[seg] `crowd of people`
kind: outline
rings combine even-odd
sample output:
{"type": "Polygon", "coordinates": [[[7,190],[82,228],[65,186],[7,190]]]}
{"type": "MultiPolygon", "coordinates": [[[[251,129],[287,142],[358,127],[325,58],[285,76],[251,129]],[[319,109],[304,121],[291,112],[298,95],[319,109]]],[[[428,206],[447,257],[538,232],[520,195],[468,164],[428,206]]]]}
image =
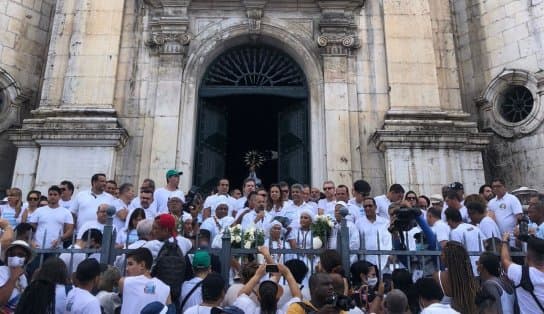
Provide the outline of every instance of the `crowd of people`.
{"type": "Polygon", "coordinates": [[[25,199],[20,188],[10,188],[0,207],[0,242],[3,259],[0,268],[0,313],[11,313],[544,313],[544,194],[533,194],[525,211],[517,197],[507,192],[506,183],[500,178],[482,186],[477,194],[465,195],[463,184],[457,181],[444,186],[440,193],[420,194],[393,183],[384,195],[372,196],[372,188],[365,180],[358,180],[348,186],[325,181],[321,188],[282,182],[265,187],[257,185],[255,179],[247,178],[240,189],[231,189],[229,179],[219,179],[215,191],[205,195],[190,191],[187,195],[178,188],[181,171],[167,170],[165,187],[156,187],[153,180],[146,178],[137,189],[130,183],[118,184],[101,173],[92,176],[90,189],[74,193],[74,184],[67,180],[48,188],[47,195],[37,190],[28,191],[25,199]],[[115,209],[113,220],[116,248],[127,250],[117,256],[113,265],[101,264],[99,251],[54,254],[56,248],[95,249],[101,248],[104,230],[111,208],[115,209]],[[221,248],[227,230],[233,243],[258,249],[258,253],[234,256],[226,263],[210,249],[221,248]],[[349,270],[336,248],[341,228],[347,228],[349,252],[349,270]],[[422,252],[420,254],[365,254],[369,250],[422,252]],[[229,265],[230,278],[221,277],[221,265],[229,265]],[[322,252],[318,255],[301,253],[306,249],[322,252]],[[293,249],[293,253],[280,253],[276,249],[293,249]],[[36,249],[53,249],[44,253],[36,254],[36,249]],[[523,252],[524,257],[510,255],[514,252],[523,252]],[[426,257],[424,252],[437,252],[426,257]]]}

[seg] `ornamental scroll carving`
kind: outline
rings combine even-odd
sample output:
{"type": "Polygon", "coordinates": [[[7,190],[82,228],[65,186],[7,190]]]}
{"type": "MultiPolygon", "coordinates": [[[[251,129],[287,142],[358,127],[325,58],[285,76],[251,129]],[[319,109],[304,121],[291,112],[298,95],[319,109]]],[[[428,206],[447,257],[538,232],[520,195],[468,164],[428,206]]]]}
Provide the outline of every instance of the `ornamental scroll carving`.
{"type": "Polygon", "coordinates": [[[144,0],[149,10],[149,21],[148,26],[149,32],[149,36],[146,42],[146,46],[156,49],[159,54],[177,54],[185,56],[187,48],[192,38],[192,35],[189,30],[189,19],[187,13],[191,0],[180,1],[158,0],[144,0]]]}
{"type": "Polygon", "coordinates": [[[364,4],[364,0],[358,0],[356,1],[319,1],[319,5],[322,11],[321,18],[319,22],[319,34],[316,41],[322,51],[322,55],[350,55],[352,51],[360,47],[360,43],[357,33],[357,25],[355,19],[355,12],[361,8],[364,4]]]}

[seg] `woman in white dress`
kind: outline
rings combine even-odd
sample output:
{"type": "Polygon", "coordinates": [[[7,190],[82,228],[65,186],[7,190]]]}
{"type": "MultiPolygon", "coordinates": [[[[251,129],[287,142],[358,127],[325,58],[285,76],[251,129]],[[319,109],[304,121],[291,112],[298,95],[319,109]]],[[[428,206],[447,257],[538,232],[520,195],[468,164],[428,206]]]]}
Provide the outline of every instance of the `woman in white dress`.
{"type": "MultiPolygon", "coordinates": [[[[285,231],[286,231],[278,220],[272,220],[268,226],[265,232],[265,245],[272,249],[290,249],[291,247],[289,243],[284,239],[285,231]]],[[[272,258],[274,259],[275,263],[283,263],[286,261],[295,257],[290,254],[271,254],[272,258]]]]}
{"type": "MultiPolygon", "coordinates": [[[[313,234],[312,236],[311,226],[313,222],[315,216],[310,208],[305,208],[301,210],[299,216],[299,220],[298,227],[294,228],[293,229],[288,236],[288,241],[291,247],[295,249],[318,249],[318,247],[314,247],[313,234]]],[[[317,265],[319,258],[311,254],[297,254],[297,258],[303,261],[307,265],[308,269],[313,270],[315,265],[317,265]]],[[[307,277],[305,280],[305,285],[307,280],[313,271],[309,271],[307,277]]]]}

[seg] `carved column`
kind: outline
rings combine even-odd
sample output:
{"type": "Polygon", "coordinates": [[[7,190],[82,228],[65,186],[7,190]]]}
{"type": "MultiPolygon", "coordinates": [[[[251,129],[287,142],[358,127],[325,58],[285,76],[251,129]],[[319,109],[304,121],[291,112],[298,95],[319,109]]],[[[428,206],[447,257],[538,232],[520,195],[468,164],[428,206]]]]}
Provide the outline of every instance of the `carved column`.
{"type": "Polygon", "coordinates": [[[157,62],[157,75],[156,88],[151,111],[153,131],[144,135],[144,142],[149,143],[150,151],[150,163],[148,169],[140,173],[141,177],[163,178],[165,170],[175,168],[186,170],[186,166],[177,164],[177,150],[178,134],[181,111],[181,99],[183,74],[189,45],[192,38],[189,27],[188,7],[191,1],[155,0],[147,0],[149,21],[148,25],[149,37],[146,43],[157,62]]]}
{"type": "Polygon", "coordinates": [[[323,61],[325,102],[327,169],[327,175],[329,179],[338,183],[353,182],[353,173],[354,165],[352,159],[352,136],[350,118],[350,101],[356,101],[356,96],[349,94],[353,90],[350,86],[350,71],[353,51],[359,47],[359,40],[357,34],[357,25],[354,18],[354,10],[360,7],[364,1],[319,1],[321,16],[319,27],[320,32],[316,42],[320,48],[323,61]]]}

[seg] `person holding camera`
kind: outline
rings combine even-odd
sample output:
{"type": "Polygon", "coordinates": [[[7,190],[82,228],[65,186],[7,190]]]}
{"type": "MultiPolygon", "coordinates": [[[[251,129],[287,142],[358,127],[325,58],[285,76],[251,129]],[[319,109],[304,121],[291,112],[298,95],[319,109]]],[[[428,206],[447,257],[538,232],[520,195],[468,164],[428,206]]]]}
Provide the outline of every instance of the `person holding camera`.
{"type": "Polygon", "coordinates": [[[501,255],[501,264],[507,276],[514,284],[516,288],[516,295],[517,295],[520,313],[544,313],[544,240],[531,236],[521,237],[527,241],[527,254],[525,260],[525,265],[519,265],[512,262],[509,250],[510,233],[506,232],[502,236],[501,255]]]}

